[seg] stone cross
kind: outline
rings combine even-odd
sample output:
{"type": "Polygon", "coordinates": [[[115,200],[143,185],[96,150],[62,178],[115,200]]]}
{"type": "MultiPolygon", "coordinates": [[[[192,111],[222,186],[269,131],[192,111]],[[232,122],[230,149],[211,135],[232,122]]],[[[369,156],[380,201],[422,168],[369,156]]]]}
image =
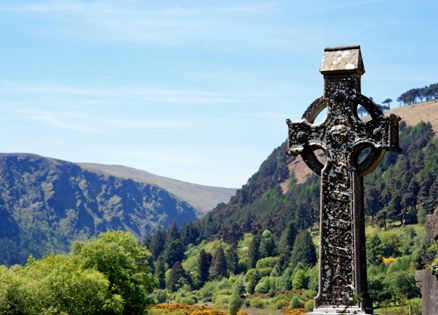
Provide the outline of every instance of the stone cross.
{"type": "Polygon", "coordinates": [[[361,76],[365,71],[359,46],[325,48],[320,71],[324,77],[324,95],[313,102],[305,112],[300,122],[287,121],[289,132],[288,155],[301,155],[304,161],[313,171],[321,176],[320,213],[320,258],[319,291],[315,301],[315,308],[312,314],[372,314],[372,304],[367,292],[366,258],[365,251],[365,230],[363,196],[363,177],[374,168],[383,156],[385,150],[398,151],[398,123],[400,118],[394,115],[386,117],[373,101],[361,94],[361,76]],[[322,124],[314,124],[316,117],[327,108],[327,117],[322,124]],[[362,120],[357,113],[360,105],[369,113],[369,120],[362,120]],[[314,152],[320,149],[326,154],[326,161],[320,161],[314,152]]]}

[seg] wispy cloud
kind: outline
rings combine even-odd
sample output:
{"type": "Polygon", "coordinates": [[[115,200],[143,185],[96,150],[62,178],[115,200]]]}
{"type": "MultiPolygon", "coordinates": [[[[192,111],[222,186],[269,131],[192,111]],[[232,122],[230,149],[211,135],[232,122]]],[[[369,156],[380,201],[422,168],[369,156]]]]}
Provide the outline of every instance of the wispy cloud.
{"type": "Polygon", "coordinates": [[[207,105],[215,105],[235,102],[231,95],[225,95],[222,93],[188,90],[184,90],[150,86],[118,86],[96,87],[84,87],[55,84],[21,84],[4,82],[0,84],[0,92],[15,93],[40,94],[48,96],[64,95],[84,97],[109,98],[115,98],[130,99],[134,98],[138,101],[174,104],[207,105]]]}
{"type": "Polygon", "coordinates": [[[279,25],[275,25],[270,18],[281,9],[277,1],[241,1],[232,2],[210,5],[197,3],[180,5],[161,3],[151,5],[144,2],[134,1],[52,1],[35,4],[9,5],[0,5],[0,12],[22,14],[28,14],[51,21],[50,26],[42,26],[35,23],[30,31],[39,33],[43,36],[67,36],[80,39],[100,41],[143,42],[164,45],[184,45],[191,44],[207,46],[220,46],[224,49],[232,49],[232,43],[238,42],[261,48],[266,47],[277,47],[283,49],[298,49],[304,43],[310,43],[319,44],[323,30],[309,27],[300,27],[297,20],[294,29],[287,29],[279,25]]]}

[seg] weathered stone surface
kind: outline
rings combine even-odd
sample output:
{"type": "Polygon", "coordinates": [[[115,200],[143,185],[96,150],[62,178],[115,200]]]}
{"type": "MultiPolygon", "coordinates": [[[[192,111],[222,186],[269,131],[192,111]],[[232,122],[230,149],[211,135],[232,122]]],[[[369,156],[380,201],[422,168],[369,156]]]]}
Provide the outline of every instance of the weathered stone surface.
{"type": "Polygon", "coordinates": [[[300,154],[307,165],[321,177],[320,236],[321,234],[319,291],[315,301],[315,309],[313,314],[333,314],[341,312],[348,314],[372,314],[372,304],[367,294],[364,215],[363,206],[363,176],[372,170],[383,156],[384,150],[399,150],[398,141],[398,116],[385,117],[380,109],[369,99],[361,94],[360,77],[365,72],[359,46],[326,48],[320,70],[325,80],[324,95],[313,102],[305,112],[300,122],[287,121],[289,128],[289,145],[288,154],[295,155],[300,154]],[[356,109],[361,105],[366,109],[372,118],[366,122],[361,120],[356,109]],[[316,118],[326,107],[328,111],[326,120],[320,125],[313,125],[316,118]],[[316,156],[314,152],[320,148],[326,153],[326,161],[324,165],[316,156]],[[365,148],[370,148],[366,157],[359,157],[365,148]]]}

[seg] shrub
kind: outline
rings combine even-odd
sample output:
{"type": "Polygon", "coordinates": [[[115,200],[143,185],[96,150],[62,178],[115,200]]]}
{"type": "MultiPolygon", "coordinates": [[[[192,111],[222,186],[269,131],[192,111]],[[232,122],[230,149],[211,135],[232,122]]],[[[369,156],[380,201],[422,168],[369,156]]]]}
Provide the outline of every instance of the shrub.
{"type": "Polygon", "coordinates": [[[167,301],[168,295],[167,290],[156,290],[153,295],[154,299],[155,299],[156,303],[165,303],[167,301]]]}
{"type": "Polygon", "coordinates": [[[272,268],[262,268],[258,269],[257,267],[257,270],[259,277],[265,277],[270,275],[272,270],[272,268]]]}
{"type": "Polygon", "coordinates": [[[229,311],[231,315],[236,315],[237,313],[240,309],[242,305],[242,299],[237,291],[232,295],[229,306],[229,311]]]}
{"type": "Polygon", "coordinates": [[[250,306],[254,308],[263,309],[265,308],[265,302],[260,298],[256,298],[258,297],[251,299],[250,302],[250,306]]]}
{"type": "Polygon", "coordinates": [[[279,265],[279,257],[264,257],[266,258],[259,259],[256,264],[256,268],[258,269],[265,268],[269,268],[271,269],[278,265],[279,265]]]}
{"type": "Polygon", "coordinates": [[[297,296],[294,296],[291,300],[289,306],[289,307],[293,309],[297,308],[301,308],[303,305],[303,304],[297,296]]]}
{"type": "Polygon", "coordinates": [[[246,291],[249,295],[250,294],[254,293],[255,288],[257,284],[259,277],[259,275],[256,269],[249,269],[245,277],[246,287],[246,291]]]}
{"type": "Polygon", "coordinates": [[[313,299],[308,301],[305,304],[305,310],[308,311],[312,311],[314,307],[314,301],[313,299]]]}
{"type": "Polygon", "coordinates": [[[270,277],[263,277],[258,283],[255,288],[255,292],[260,293],[268,293],[271,289],[270,281],[270,277]]]}

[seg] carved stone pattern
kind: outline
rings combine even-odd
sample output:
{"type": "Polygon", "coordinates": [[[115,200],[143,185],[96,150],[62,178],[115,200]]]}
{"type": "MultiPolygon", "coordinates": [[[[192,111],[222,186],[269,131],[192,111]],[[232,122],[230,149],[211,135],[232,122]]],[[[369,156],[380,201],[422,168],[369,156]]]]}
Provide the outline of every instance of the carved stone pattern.
{"type": "Polygon", "coordinates": [[[369,311],[361,299],[354,299],[366,289],[366,271],[364,276],[364,267],[357,264],[366,264],[363,249],[358,249],[364,242],[364,232],[358,219],[363,211],[359,202],[364,199],[362,186],[355,190],[354,184],[357,179],[371,170],[380,159],[384,149],[396,149],[398,145],[396,128],[398,124],[398,117],[385,117],[372,101],[360,94],[360,75],[354,74],[326,78],[325,87],[325,96],[318,99],[311,104],[303,116],[303,121],[294,123],[288,120],[289,130],[289,154],[301,154],[307,165],[321,176],[321,229],[319,294],[316,299],[316,307],[337,306],[346,305],[351,302],[365,311],[369,311]],[[357,116],[357,108],[361,104],[370,114],[371,120],[366,123],[357,116]],[[316,117],[324,108],[328,108],[328,116],[323,124],[313,125],[316,117]],[[327,156],[327,162],[324,166],[316,157],[314,151],[321,148],[327,156]],[[371,147],[371,153],[360,164],[358,160],[360,151],[366,147],[371,147]],[[365,283],[355,283],[361,278],[365,283]]]}

